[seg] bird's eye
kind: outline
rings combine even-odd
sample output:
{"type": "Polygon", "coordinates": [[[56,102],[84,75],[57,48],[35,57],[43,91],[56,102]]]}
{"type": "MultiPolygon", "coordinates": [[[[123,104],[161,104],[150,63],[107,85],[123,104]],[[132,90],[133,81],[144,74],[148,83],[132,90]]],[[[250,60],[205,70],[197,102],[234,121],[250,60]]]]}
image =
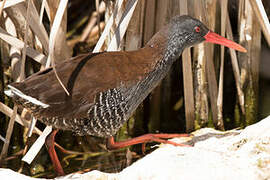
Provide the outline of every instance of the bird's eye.
{"type": "Polygon", "coordinates": [[[197,26],[194,28],[197,33],[199,33],[201,29],[199,28],[201,27],[197,26]]]}

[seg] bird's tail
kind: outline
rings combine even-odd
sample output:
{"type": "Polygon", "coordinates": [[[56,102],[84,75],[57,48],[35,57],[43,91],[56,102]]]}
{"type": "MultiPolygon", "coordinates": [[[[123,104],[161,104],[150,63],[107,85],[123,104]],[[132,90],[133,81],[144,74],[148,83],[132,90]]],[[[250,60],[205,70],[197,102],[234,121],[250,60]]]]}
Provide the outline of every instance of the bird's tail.
{"type": "Polygon", "coordinates": [[[21,102],[17,104],[21,104],[23,105],[31,103],[34,105],[39,106],[43,108],[45,108],[49,107],[49,105],[44,103],[40,101],[35,98],[25,94],[18,89],[10,85],[8,85],[8,87],[9,89],[4,91],[4,93],[8,96],[12,98],[17,102],[21,102]]]}

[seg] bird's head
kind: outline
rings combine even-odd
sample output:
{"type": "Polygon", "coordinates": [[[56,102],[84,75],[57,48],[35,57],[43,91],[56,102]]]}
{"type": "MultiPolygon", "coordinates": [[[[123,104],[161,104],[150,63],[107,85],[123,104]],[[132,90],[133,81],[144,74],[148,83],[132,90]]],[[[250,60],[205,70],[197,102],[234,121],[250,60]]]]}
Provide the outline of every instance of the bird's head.
{"type": "Polygon", "coordinates": [[[183,48],[192,46],[199,43],[204,41],[216,44],[225,45],[223,46],[237,50],[241,52],[246,52],[246,49],[244,48],[240,45],[217,34],[208,29],[202,22],[196,19],[186,15],[182,16],[177,16],[172,19],[170,23],[170,28],[169,41],[175,48],[175,46],[179,46],[183,48]]]}

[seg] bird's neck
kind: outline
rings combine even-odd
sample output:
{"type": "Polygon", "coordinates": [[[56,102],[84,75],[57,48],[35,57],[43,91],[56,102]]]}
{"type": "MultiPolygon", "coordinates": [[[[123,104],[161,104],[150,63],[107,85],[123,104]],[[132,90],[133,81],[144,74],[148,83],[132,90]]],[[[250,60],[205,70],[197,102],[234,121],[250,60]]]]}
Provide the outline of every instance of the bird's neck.
{"type": "Polygon", "coordinates": [[[131,115],[138,106],[146,97],[161,81],[168,73],[174,61],[181,55],[182,49],[177,47],[168,40],[169,35],[168,31],[169,27],[165,27],[154,36],[146,45],[146,46],[139,51],[141,55],[145,56],[143,64],[149,64],[151,68],[149,70],[146,76],[142,80],[138,81],[134,87],[129,89],[127,97],[132,97],[128,100],[128,104],[131,110],[126,114],[131,115]]]}
{"type": "Polygon", "coordinates": [[[161,56],[160,57],[158,62],[157,63],[162,66],[165,65],[172,65],[174,61],[176,61],[180,56],[182,52],[185,47],[184,46],[185,43],[181,41],[180,42],[175,40],[174,34],[169,31],[170,27],[169,26],[171,25],[166,25],[168,26],[163,27],[159,32],[155,34],[152,38],[146,45],[146,47],[148,47],[152,48],[157,52],[159,52],[161,56]]]}

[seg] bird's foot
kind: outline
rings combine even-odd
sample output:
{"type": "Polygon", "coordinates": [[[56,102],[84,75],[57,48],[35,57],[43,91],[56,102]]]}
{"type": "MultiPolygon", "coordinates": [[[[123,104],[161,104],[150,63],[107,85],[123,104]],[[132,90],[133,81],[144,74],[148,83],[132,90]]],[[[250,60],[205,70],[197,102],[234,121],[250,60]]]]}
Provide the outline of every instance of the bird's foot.
{"type": "Polygon", "coordinates": [[[109,137],[107,143],[107,148],[111,150],[114,149],[124,148],[125,147],[137,144],[141,144],[142,142],[142,150],[144,153],[145,149],[145,144],[148,142],[157,142],[166,144],[170,144],[176,146],[191,147],[190,145],[178,143],[172,141],[166,140],[168,139],[178,137],[188,137],[191,135],[187,134],[146,134],[141,136],[126,140],[125,141],[115,142],[113,137],[109,137]]]}

